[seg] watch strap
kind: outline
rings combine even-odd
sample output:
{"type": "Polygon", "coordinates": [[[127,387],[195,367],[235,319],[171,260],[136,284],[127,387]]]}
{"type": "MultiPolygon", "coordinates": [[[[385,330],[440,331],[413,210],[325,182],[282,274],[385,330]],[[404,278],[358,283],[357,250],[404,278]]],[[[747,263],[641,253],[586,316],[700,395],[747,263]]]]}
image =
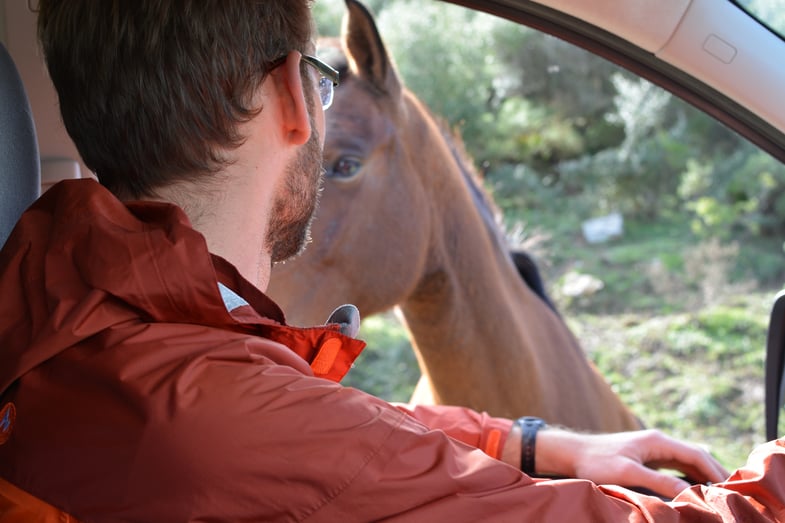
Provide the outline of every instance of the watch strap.
{"type": "Polygon", "coordinates": [[[535,455],[536,439],[538,431],[547,425],[542,419],[536,417],[526,416],[517,419],[515,423],[521,428],[521,470],[528,475],[535,475],[535,455]]]}

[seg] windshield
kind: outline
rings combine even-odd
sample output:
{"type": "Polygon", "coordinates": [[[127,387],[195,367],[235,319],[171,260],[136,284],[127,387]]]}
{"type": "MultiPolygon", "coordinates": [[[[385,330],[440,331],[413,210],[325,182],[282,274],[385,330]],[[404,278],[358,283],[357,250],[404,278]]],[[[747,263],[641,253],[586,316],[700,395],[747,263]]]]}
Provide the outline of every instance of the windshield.
{"type": "Polygon", "coordinates": [[[785,0],[735,0],[735,3],[744,9],[775,32],[781,36],[785,36],[785,0]]]}

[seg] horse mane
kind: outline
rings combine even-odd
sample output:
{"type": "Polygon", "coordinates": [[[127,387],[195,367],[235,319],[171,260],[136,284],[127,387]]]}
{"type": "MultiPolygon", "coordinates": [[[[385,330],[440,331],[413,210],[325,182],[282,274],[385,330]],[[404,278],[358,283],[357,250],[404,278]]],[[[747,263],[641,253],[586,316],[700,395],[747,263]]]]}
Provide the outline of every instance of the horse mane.
{"type": "Polygon", "coordinates": [[[524,281],[554,312],[559,313],[546,292],[545,287],[534,259],[521,247],[514,248],[510,246],[501,211],[492,199],[482,184],[480,175],[473,160],[467,151],[459,131],[448,126],[446,120],[432,115],[437,123],[443,138],[448,146],[467,186],[477,209],[496,248],[505,253],[516,268],[520,276],[524,281]]]}
{"type": "Polygon", "coordinates": [[[495,243],[499,249],[506,251],[509,247],[501,212],[482,184],[481,177],[472,158],[466,149],[465,144],[458,130],[450,127],[443,118],[434,117],[442,135],[449,148],[467,186],[477,209],[495,243]]]}

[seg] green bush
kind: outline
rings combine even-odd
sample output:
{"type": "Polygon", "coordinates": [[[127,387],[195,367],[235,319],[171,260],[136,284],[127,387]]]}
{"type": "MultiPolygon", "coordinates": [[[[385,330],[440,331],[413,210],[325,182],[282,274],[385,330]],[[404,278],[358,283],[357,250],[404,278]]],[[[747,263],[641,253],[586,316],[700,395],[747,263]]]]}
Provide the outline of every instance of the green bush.
{"type": "Polygon", "coordinates": [[[393,316],[388,314],[363,319],[359,337],[368,341],[368,346],[358,358],[342,384],[363,390],[390,401],[406,402],[410,398],[420,374],[418,365],[406,332],[393,316]]]}

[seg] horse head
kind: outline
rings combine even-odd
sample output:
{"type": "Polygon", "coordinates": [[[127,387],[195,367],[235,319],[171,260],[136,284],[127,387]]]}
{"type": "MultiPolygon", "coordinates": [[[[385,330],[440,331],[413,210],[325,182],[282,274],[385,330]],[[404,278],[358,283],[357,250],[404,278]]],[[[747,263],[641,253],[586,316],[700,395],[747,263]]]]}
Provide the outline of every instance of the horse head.
{"type": "Polygon", "coordinates": [[[313,324],[324,320],[327,314],[349,295],[365,317],[390,308],[402,300],[417,284],[427,262],[431,215],[428,199],[430,191],[424,184],[421,174],[434,159],[429,147],[435,147],[433,136],[438,136],[438,130],[425,128],[429,123],[418,117],[425,109],[403,86],[391,57],[387,52],[371,15],[360,3],[347,0],[348,11],[341,39],[321,39],[318,54],[340,72],[341,84],[336,90],[334,104],[326,113],[326,132],[324,152],[325,180],[319,206],[312,225],[313,243],[297,258],[278,265],[274,268],[268,293],[282,306],[292,324],[313,324]]]}
{"type": "Polygon", "coordinates": [[[498,210],[482,188],[461,144],[402,84],[370,13],[355,0],[346,0],[348,11],[340,40],[321,41],[319,55],[339,71],[342,78],[332,108],[326,113],[325,186],[312,228],[313,241],[299,258],[275,266],[267,293],[280,303],[292,324],[307,325],[323,322],[329,312],[345,302],[354,303],[365,317],[398,305],[408,328],[423,376],[412,400],[466,406],[503,416],[537,415],[574,428],[597,430],[627,430],[640,425],[588,360],[563,319],[549,306],[535,267],[528,255],[511,251],[496,219],[498,210]]]}

